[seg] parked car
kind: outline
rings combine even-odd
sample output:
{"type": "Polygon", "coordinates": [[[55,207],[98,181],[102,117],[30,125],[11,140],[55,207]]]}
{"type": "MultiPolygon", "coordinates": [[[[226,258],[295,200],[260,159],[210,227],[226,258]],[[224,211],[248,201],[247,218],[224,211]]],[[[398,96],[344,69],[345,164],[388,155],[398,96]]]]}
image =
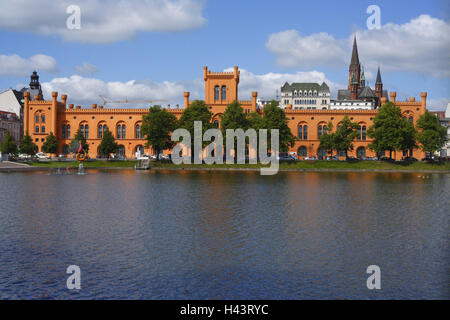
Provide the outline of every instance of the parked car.
{"type": "Polygon", "coordinates": [[[35,155],[38,159],[49,159],[47,160],[51,159],[51,157],[42,152],[40,152],[35,155]]]}
{"type": "Polygon", "coordinates": [[[140,155],[135,158],[138,160],[148,160],[150,157],[147,155],[140,155]]]}
{"type": "Polygon", "coordinates": [[[419,160],[413,157],[406,157],[402,159],[404,160],[403,161],[411,162],[415,162],[419,160]]]}
{"type": "Polygon", "coordinates": [[[299,159],[296,153],[297,152],[290,152],[289,155],[296,161],[300,160],[299,159]]]}
{"type": "Polygon", "coordinates": [[[18,157],[20,159],[31,159],[32,157],[31,155],[25,154],[19,154],[18,157]]]}
{"type": "Polygon", "coordinates": [[[293,157],[288,153],[279,153],[277,158],[278,158],[279,161],[295,161],[295,158],[293,157]]]}
{"type": "Polygon", "coordinates": [[[308,156],[304,158],[306,159],[304,160],[318,160],[316,156],[308,156]]]}

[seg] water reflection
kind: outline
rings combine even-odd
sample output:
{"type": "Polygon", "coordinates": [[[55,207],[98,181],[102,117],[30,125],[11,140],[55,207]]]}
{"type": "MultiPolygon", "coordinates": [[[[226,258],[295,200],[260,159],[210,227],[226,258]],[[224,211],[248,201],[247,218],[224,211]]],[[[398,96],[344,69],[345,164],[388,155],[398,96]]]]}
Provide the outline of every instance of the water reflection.
{"type": "Polygon", "coordinates": [[[123,170],[100,171],[90,170],[85,176],[48,174],[43,172],[0,174],[0,262],[3,267],[0,272],[0,298],[139,298],[160,299],[175,298],[210,299],[395,298],[449,298],[448,285],[449,258],[448,254],[450,175],[428,175],[397,173],[358,173],[282,172],[275,176],[260,176],[258,172],[165,171],[138,172],[123,170]],[[70,292],[65,289],[65,268],[71,264],[81,265],[83,275],[81,292],[70,292]],[[377,264],[383,270],[382,292],[371,292],[365,288],[366,269],[369,264],[377,264]]]}

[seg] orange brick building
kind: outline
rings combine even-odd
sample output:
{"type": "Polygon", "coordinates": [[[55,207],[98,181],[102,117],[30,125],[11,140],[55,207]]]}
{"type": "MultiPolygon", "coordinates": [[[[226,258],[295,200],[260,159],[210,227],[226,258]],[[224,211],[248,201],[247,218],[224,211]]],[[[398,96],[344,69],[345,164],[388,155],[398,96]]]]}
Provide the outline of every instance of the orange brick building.
{"type": "MultiPolygon", "coordinates": [[[[32,100],[28,91],[24,95],[24,131],[29,133],[33,140],[37,145],[40,151],[47,135],[51,132],[55,134],[59,142],[59,153],[68,153],[68,146],[76,131],[80,130],[85,137],[89,146],[89,157],[93,158],[97,157],[97,150],[106,127],[112,132],[120,147],[119,152],[129,158],[134,158],[136,151],[153,153],[145,147],[146,140],[141,136],[142,116],[148,113],[148,109],[126,109],[104,108],[95,104],[88,108],[75,107],[71,104],[67,105],[67,95],[61,95],[61,100],[58,100],[58,92],[53,92],[51,101],[41,100],[37,94],[32,100]]],[[[367,131],[378,111],[374,110],[293,110],[288,107],[285,111],[289,126],[293,133],[298,139],[290,151],[298,154],[300,158],[307,156],[324,156],[323,151],[319,149],[319,137],[327,123],[331,121],[335,129],[339,122],[346,116],[361,126],[361,138],[354,142],[354,150],[348,155],[357,156],[375,156],[373,152],[368,149],[369,139],[367,135],[367,131]]],[[[205,83],[205,101],[213,115],[213,122],[220,123],[220,118],[229,103],[235,100],[240,102],[246,114],[257,110],[257,93],[253,91],[251,101],[238,101],[238,87],[240,74],[237,66],[232,72],[212,72],[204,66],[203,75],[205,83]]],[[[391,92],[390,97],[393,102],[402,109],[402,114],[415,123],[419,116],[426,111],[426,93],[421,93],[421,100],[416,102],[413,97],[407,101],[396,101],[396,92],[391,92]]],[[[185,109],[169,109],[179,119],[185,109]]],[[[184,107],[189,106],[189,92],[184,92],[184,107]]],[[[414,150],[413,155],[419,158],[425,156],[420,150],[414,150]]],[[[394,158],[400,159],[404,154],[397,153],[394,158]]]]}

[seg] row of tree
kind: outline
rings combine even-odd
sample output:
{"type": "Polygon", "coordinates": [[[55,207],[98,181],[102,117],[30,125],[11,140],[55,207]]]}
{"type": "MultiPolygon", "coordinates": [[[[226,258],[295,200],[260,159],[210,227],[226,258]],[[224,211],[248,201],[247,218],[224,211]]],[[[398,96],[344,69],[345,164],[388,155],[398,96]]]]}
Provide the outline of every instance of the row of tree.
{"type": "MultiPolygon", "coordinates": [[[[373,124],[367,132],[372,141],[369,145],[369,148],[378,154],[388,151],[390,159],[394,151],[402,151],[406,154],[415,148],[419,147],[425,152],[431,154],[441,149],[446,144],[446,128],[441,126],[438,118],[427,111],[417,120],[416,127],[402,115],[400,108],[395,106],[391,101],[382,106],[374,119],[373,124]]],[[[353,142],[360,134],[358,124],[353,122],[346,116],[340,123],[336,131],[334,133],[331,121],[327,127],[327,133],[320,136],[320,147],[327,151],[327,153],[333,155],[333,151],[344,151],[347,157],[348,150],[353,150],[353,142]]]]}
{"type": "MultiPolygon", "coordinates": [[[[368,135],[372,140],[368,147],[378,153],[388,151],[391,158],[394,151],[408,151],[420,146],[424,152],[433,153],[439,150],[446,143],[446,129],[440,125],[438,118],[427,111],[418,119],[416,129],[412,123],[402,116],[401,109],[389,101],[382,106],[368,131],[368,135]]],[[[147,147],[152,147],[158,156],[164,150],[171,149],[174,145],[170,134],[177,128],[184,128],[194,137],[194,121],[202,121],[202,133],[216,125],[212,120],[213,115],[206,104],[202,100],[197,100],[187,107],[178,121],[174,115],[158,105],[150,108],[148,114],[143,116],[142,132],[147,141],[147,147]]],[[[288,126],[288,122],[283,109],[279,108],[277,101],[272,101],[264,107],[262,116],[256,112],[246,114],[238,101],[233,101],[226,109],[221,117],[221,129],[226,147],[226,129],[267,129],[270,138],[272,129],[279,129],[280,152],[286,152],[293,146],[296,139],[288,126]]],[[[358,124],[351,121],[348,117],[344,117],[335,132],[331,122],[327,125],[327,132],[320,136],[320,147],[332,156],[334,151],[345,151],[346,156],[349,150],[353,150],[353,143],[360,133],[358,124]]],[[[0,147],[1,153],[10,154],[23,153],[34,156],[38,148],[27,133],[22,140],[19,149],[8,131],[0,147]]],[[[98,149],[99,155],[108,157],[112,153],[116,153],[119,147],[110,131],[106,129],[98,149]]],[[[54,134],[50,132],[43,145],[42,152],[53,154],[58,153],[58,141],[54,134]]],[[[76,153],[80,143],[87,153],[89,146],[79,129],[69,145],[69,152],[76,153]]],[[[205,141],[204,147],[210,142],[205,141]]]]}
{"type": "MultiPolygon", "coordinates": [[[[150,108],[149,113],[143,117],[142,131],[147,140],[147,147],[152,147],[158,156],[162,150],[173,148],[174,143],[171,139],[171,132],[179,128],[186,129],[193,138],[194,134],[194,121],[202,121],[202,135],[209,129],[213,128],[217,125],[211,121],[213,116],[208,107],[202,100],[196,100],[186,108],[178,121],[175,116],[166,110],[158,106],[150,108]]],[[[273,101],[266,105],[263,110],[263,116],[256,112],[246,114],[238,101],[233,101],[226,109],[221,117],[221,129],[224,140],[224,144],[226,147],[226,129],[243,129],[244,131],[250,128],[257,129],[267,129],[269,138],[273,129],[278,129],[280,140],[280,151],[285,152],[294,145],[295,139],[290,130],[283,109],[279,108],[277,101],[273,101]]],[[[210,143],[204,140],[203,147],[210,143]]]]}

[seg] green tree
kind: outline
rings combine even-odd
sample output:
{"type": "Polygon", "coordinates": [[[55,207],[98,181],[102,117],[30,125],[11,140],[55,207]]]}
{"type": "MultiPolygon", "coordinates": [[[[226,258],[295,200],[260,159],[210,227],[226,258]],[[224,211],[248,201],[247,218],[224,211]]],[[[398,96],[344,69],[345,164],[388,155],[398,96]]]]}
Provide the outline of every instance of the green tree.
{"type": "Polygon", "coordinates": [[[335,150],[345,151],[346,160],[348,158],[348,151],[353,149],[353,142],[358,135],[359,134],[358,129],[358,124],[351,121],[346,115],[338,126],[337,130],[333,135],[333,139],[332,139],[335,150]]]}
{"type": "Polygon", "coordinates": [[[171,132],[175,129],[176,125],[176,117],[171,113],[164,109],[159,106],[154,106],[149,109],[149,113],[143,116],[142,130],[142,134],[146,136],[147,143],[147,147],[152,147],[155,151],[157,155],[158,161],[161,151],[172,148],[174,144],[170,137],[171,132]]]}
{"type": "Polygon", "coordinates": [[[87,153],[89,149],[89,145],[87,144],[86,140],[80,130],[79,129],[76,133],[76,134],[69,144],[69,148],[70,152],[76,154],[78,151],[80,140],[83,149],[87,153]]]}
{"type": "MultiPolygon", "coordinates": [[[[270,135],[272,129],[279,129],[279,144],[280,152],[288,152],[289,148],[293,146],[295,142],[295,138],[290,129],[288,125],[288,119],[286,118],[284,110],[278,106],[280,102],[273,100],[264,106],[263,111],[263,116],[261,126],[263,126],[259,129],[268,129],[270,135]]],[[[271,138],[268,140],[268,146],[270,147],[271,138]]]]}
{"type": "Polygon", "coordinates": [[[400,129],[401,133],[401,137],[399,149],[404,152],[404,154],[410,153],[409,154],[411,157],[411,150],[415,148],[417,148],[417,132],[415,128],[414,127],[413,123],[403,118],[402,117],[401,127],[400,129]]]}
{"type": "Polygon", "coordinates": [[[113,135],[109,130],[107,127],[103,134],[102,140],[98,148],[98,152],[100,156],[105,156],[109,159],[111,153],[116,153],[119,147],[115,140],[114,136],[113,135]]]}
{"type": "Polygon", "coordinates": [[[17,145],[13,138],[8,130],[6,130],[5,138],[4,139],[0,146],[0,150],[2,153],[3,154],[7,154],[16,155],[18,150],[17,145]]]}
{"type": "MultiPolygon", "coordinates": [[[[245,114],[243,109],[238,101],[234,101],[228,105],[222,116],[221,125],[221,129],[224,141],[224,146],[227,147],[227,137],[226,130],[231,129],[235,130],[238,129],[247,130],[249,126],[250,122],[247,118],[245,114]]],[[[234,150],[237,143],[237,139],[235,136],[232,146],[229,147],[234,150]]],[[[237,156],[237,152],[234,153],[235,157],[237,156]]]]}
{"type": "Polygon", "coordinates": [[[46,139],[43,145],[42,150],[46,153],[52,154],[56,154],[58,151],[58,141],[55,135],[54,135],[52,131],[49,135],[47,135],[46,139]]]}
{"type": "Polygon", "coordinates": [[[264,124],[263,117],[257,112],[251,112],[247,117],[249,128],[252,128],[258,131],[258,130],[263,128],[264,124]]]}
{"type": "Polygon", "coordinates": [[[25,136],[23,138],[20,143],[19,149],[20,153],[26,154],[29,155],[33,155],[36,153],[37,147],[37,146],[33,141],[31,137],[27,132],[25,136]]]}
{"type": "Polygon", "coordinates": [[[389,151],[389,157],[392,158],[392,151],[401,150],[404,139],[403,137],[405,128],[407,129],[404,122],[406,120],[402,118],[401,109],[395,106],[391,101],[382,105],[373,121],[373,125],[369,128],[368,133],[369,137],[373,139],[372,143],[368,147],[378,153],[386,151],[389,151]]]}
{"type": "Polygon", "coordinates": [[[439,150],[444,146],[447,140],[447,131],[445,127],[441,126],[438,118],[434,115],[427,111],[417,120],[417,124],[418,132],[417,137],[423,151],[430,154],[430,155],[439,150]]]}
{"type": "MultiPolygon", "coordinates": [[[[177,123],[177,128],[182,128],[187,130],[190,134],[192,139],[194,139],[194,121],[202,121],[202,136],[209,128],[214,128],[214,124],[210,122],[213,114],[209,111],[209,107],[201,100],[195,100],[186,108],[177,123]]],[[[209,141],[202,141],[202,147],[204,147],[210,143],[209,141]]],[[[191,152],[191,158],[195,158],[193,152],[191,152]]]]}
{"type": "Polygon", "coordinates": [[[330,120],[327,126],[327,133],[320,136],[320,143],[319,148],[323,148],[332,158],[333,154],[333,150],[337,149],[336,148],[335,145],[335,138],[336,134],[332,133],[333,127],[333,126],[330,120]]]}

